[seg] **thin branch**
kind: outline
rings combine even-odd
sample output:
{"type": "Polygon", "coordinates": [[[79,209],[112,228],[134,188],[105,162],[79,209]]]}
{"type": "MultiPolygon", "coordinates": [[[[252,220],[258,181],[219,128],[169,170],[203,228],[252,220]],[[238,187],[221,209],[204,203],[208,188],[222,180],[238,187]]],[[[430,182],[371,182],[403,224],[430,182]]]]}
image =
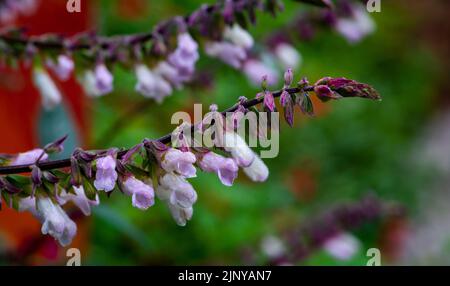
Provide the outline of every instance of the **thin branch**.
{"type": "MultiPolygon", "coordinates": [[[[60,160],[50,161],[39,163],[39,168],[42,170],[48,170],[65,168],[70,167],[71,164],[70,159],[62,159],[60,160]]],[[[32,165],[17,165],[15,166],[8,166],[0,167],[0,175],[7,175],[16,174],[27,173],[31,172],[32,165]]],[[[263,102],[264,97],[259,97],[261,98],[257,98],[246,100],[242,104],[245,108],[249,108],[253,106],[257,105],[263,102]]],[[[285,90],[291,94],[313,91],[314,87],[312,86],[308,86],[303,88],[289,88],[285,90]]],[[[170,133],[163,136],[156,140],[164,144],[168,144],[171,142],[171,138],[172,134],[170,133]]],[[[233,112],[237,110],[238,106],[239,105],[235,105],[223,111],[222,113],[224,116],[228,112],[233,112]]],[[[272,93],[274,97],[280,97],[283,90],[280,90],[272,93]]],[[[125,155],[128,150],[124,150],[118,153],[118,159],[125,155]]]]}

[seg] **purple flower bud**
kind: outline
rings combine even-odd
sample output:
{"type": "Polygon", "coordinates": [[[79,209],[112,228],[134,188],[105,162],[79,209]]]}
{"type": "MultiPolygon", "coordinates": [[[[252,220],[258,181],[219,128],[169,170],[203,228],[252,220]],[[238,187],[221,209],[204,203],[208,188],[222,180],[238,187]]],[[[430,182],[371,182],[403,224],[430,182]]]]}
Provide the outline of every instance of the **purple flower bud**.
{"type": "Polygon", "coordinates": [[[243,138],[236,133],[232,132],[226,132],[224,135],[224,149],[229,152],[236,162],[240,167],[246,167],[250,166],[255,158],[256,157],[254,153],[249,147],[243,138]]]}
{"type": "Polygon", "coordinates": [[[53,60],[49,59],[46,64],[47,65],[49,69],[51,69],[60,80],[65,81],[69,79],[74,69],[74,63],[72,59],[66,55],[59,55],[57,58],[56,64],[53,60]]]}
{"type": "Polygon", "coordinates": [[[96,165],[97,169],[96,176],[94,183],[95,188],[99,191],[104,190],[102,191],[109,192],[114,189],[118,175],[116,171],[116,160],[110,155],[100,158],[96,160],[96,165]]]}
{"type": "Polygon", "coordinates": [[[272,112],[276,111],[275,110],[275,102],[274,97],[272,93],[268,91],[267,90],[264,94],[264,106],[270,110],[272,112]]]}
{"type": "Polygon", "coordinates": [[[226,24],[232,24],[234,21],[234,5],[233,0],[225,0],[223,9],[222,11],[222,15],[226,24]]]}
{"type": "Polygon", "coordinates": [[[238,167],[236,163],[233,159],[226,158],[213,152],[208,152],[204,154],[199,154],[200,159],[198,161],[199,166],[203,171],[216,173],[223,184],[227,186],[232,186],[232,185],[238,174],[238,167]]]}
{"type": "MultiPolygon", "coordinates": [[[[344,97],[358,97],[372,99],[377,100],[382,99],[378,93],[374,88],[367,84],[362,83],[352,80],[344,78],[337,78],[325,77],[316,82],[315,86],[324,86],[333,91],[333,99],[338,99],[344,97]]],[[[321,89],[325,90],[325,88],[321,87],[321,89]]]]}
{"type": "Polygon", "coordinates": [[[177,149],[171,148],[163,154],[160,162],[163,169],[168,172],[175,172],[180,175],[189,178],[196,177],[196,169],[193,164],[196,162],[196,158],[194,154],[190,152],[183,152],[177,149]]]}
{"type": "Polygon", "coordinates": [[[288,68],[284,74],[284,81],[285,87],[287,87],[291,86],[291,85],[293,81],[293,73],[291,68],[288,68]]]}
{"type": "Polygon", "coordinates": [[[58,204],[63,205],[70,201],[74,203],[82,212],[85,216],[89,216],[91,213],[91,206],[97,206],[101,203],[100,202],[98,194],[95,195],[95,200],[91,200],[86,197],[85,191],[83,187],[82,186],[78,187],[73,186],[73,190],[75,191],[75,194],[70,193],[64,190],[63,191],[59,196],[58,199],[58,204]]]}
{"type": "Polygon", "coordinates": [[[123,189],[126,195],[132,196],[132,205],[137,208],[143,210],[145,210],[154,205],[154,192],[153,187],[137,179],[133,176],[127,178],[123,184],[123,189]]]}
{"type": "Polygon", "coordinates": [[[140,64],[136,66],[135,70],[138,81],[135,87],[136,91],[140,93],[146,97],[151,98],[160,103],[161,103],[163,99],[172,93],[172,89],[169,83],[160,76],[152,71],[143,64],[140,64]]]}
{"type": "Polygon", "coordinates": [[[266,181],[269,175],[269,171],[267,167],[263,161],[255,154],[254,159],[250,166],[243,168],[244,172],[252,181],[257,182],[262,182],[266,181]]]}
{"type": "Polygon", "coordinates": [[[335,94],[328,86],[324,85],[317,85],[315,86],[314,87],[314,91],[319,98],[324,99],[336,99],[341,98],[341,97],[335,94]]]}
{"type": "Polygon", "coordinates": [[[205,45],[205,53],[208,55],[219,59],[225,63],[237,69],[241,68],[243,61],[247,59],[247,52],[243,47],[235,45],[231,43],[227,42],[210,42],[205,45]]]}
{"type": "Polygon", "coordinates": [[[48,234],[54,237],[63,246],[70,245],[77,231],[77,227],[75,223],[69,218],[62,208],[58,205],[53,203],[51,199],[47,197],[38,197],[37,200],[37,213],[38,217],[42,223],[42,227],[41,230],[43,234],[48,234]]]}
{"type": "Polygon", "coordinates": [[[98,64],[95,68],[94,75],[95,73],[95,86],[97,90],[99,95],[102,95],[107,94],[113,91],[113,76],[104,64],[98,64]]]}
{"type": "Polygon", "coordinates": [[[46,161],[48,159],[48,155],[45,153],[43,149],[36,149],[23,153],[19,153],[16,158],[15,158],[11,164],[12,166],[17,165],[28,165],[35,164],[37,160],[41,157],[40,162],[46,161]]]}
{"type": "Polygon", "coordinates": [[[195,65],[199,57],[198,49],[198,45],[191,36],[187,33],[183,33],[178,35],[178,44],[177,49],[173,53],[168,56],[168,62],[178,70],[179,75],[186,76],[188,79],[192,76],[195,70],[195,65]]]}
{"type": "Polygon", "coordinates": [[[284,107],[285,107],[288,101],[289,100],[291,99],[291,95],[285,90],[283,90],[280,97],[280,104],[284,107]]]}

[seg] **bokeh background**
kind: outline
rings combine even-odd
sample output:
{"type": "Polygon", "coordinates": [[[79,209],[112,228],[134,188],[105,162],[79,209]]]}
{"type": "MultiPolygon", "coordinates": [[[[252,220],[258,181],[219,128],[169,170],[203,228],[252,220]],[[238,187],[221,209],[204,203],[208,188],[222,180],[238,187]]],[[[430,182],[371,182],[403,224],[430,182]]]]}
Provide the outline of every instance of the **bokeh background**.
{"type": "MultiPolygon", "coordinates": [[[[128,199],[115,193],[110,199],[102,196],[101,203],[88,218],[76,216],[79,232],[73,246],[81,249],[83,265],[241,265],[250,264],[343,265],[366,265],[368,248],[380,248],[383,264],[450,264],[450,114],[448,1],[382,1],[382,12],[371,14],[377,25],[376,32],[356,45],[351,45],[333,31],[320,31],[312,40],[294,42],[303,57],[303,65],[295,71],[296,77],[307,76],[312,82],[323,76],[343,76],[373,85],[384,98],[381,102],[352,99],[324,104],[316,102],[316,115],[313,119],[297,115],[294,129],[282,122],[279,157],[266,160],[271,173],[266,184],[254,184],[241,175],[232,188],[224,187],[214,175],[203,173],[191,181],[199,195],[193,219],[183,228],[175,224],[164,204],[157,204],[146,212],[133,209],[128,199]],[[312,238],[323,239],[315,233],[351,234],[351,242],[340,241],[341,252],[351,247],[353,253],[344,259],[327,250],[322,244],[315,244],[312,238]],[[373,205],[382,205],[375,215],[357,215],[339,226],[333,226],[337,215],[349,208],[357,208],[361,214],[373,205]],[[282,254],[283,249],[294,255],[287,260],[282,254]]],[[[182,91],[177,91],[160,106],[134,92],[134,74],[115,68],[115,90],[113,94],[94,100],[87,98],[74,79],[58,85],[65,95],[64,105],[50,112],[41,110],[38,93],[32,86],[29,70],[0,68],[0,153],[18,153],[49,142],[63,134],[70,134],[65,156],[78,144],[85,148],[130,147],[143,138],[155,138],[173,130],[170,120],[173,113],[180,110],[192,112],[194,103],[203,103],[204,108],[215,102],[222,109],[232,105],[239,96],[253,97],[258,91],[243,74],[213,59],[202,57],[198,64],[198,79],[182,91]]],[[[69,35],[90,29],[109,35],[147,31],[157,22],[179,14],[184,15],[202,4],[198,1],[105,0],[101,1],[83,1],[83,13],[67,14],[63,0],[45,0],[32,15],[20,15],[13,24],[26,27],[32,35],[53,32],[69,35]]],[[[0,263],[4,265],[65,265],[67,250],[58,246],[51,238],[40,235],[40,224],[31,216],[4,208],[0,214],[0,263]]],[[[257,25],[249,30],[261,47],[273,31],[281,29],[301,11],[309,9],[307,5],[286,1],[286,10],[274,19],[269,15],[259,14],[257,25]]]]}

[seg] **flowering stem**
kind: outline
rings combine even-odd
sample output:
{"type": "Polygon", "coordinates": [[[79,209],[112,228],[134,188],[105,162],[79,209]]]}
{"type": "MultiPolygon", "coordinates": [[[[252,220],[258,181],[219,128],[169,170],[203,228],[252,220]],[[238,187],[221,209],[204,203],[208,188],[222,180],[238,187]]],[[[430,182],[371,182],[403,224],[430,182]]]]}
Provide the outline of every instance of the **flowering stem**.
{"type": "MultiPolygon", "coordinates": [[[[62,159],[58,160],[43,162],[37,164],[41,170],[49,170],[65,168],[70,167],[71,165],[70,159],[62,159]]],[[[14,174],[29,173],[32,169],[32,165],[17,165],[15,166],[6,166],[0,167],[0,175],[9,175],[14,174]]],[[[241,103],[245,108],[249,108],[256,105],[260,104],[264,101],[264,97],[259,97],[261,98],[256,98],[247,100],[241,103]]],[[[289,88],[285,90],[291,94],[295,94],[301,92],[309,92],[314,90],[314,86],[306,86],[308,87],[296,88],[289,88]]],[[[171,142],[171,133],[169,133],[156,140],[164,144],[167,144],[171,142]]],[[[225,110],[221,113],[225,115],[228,112],[232,112],[237,110],[238,106],[239,105],[235,105],[225,110]]],[[[280,90],[272,93],[274,97],[280,97],[283,90],[280,90]]],[[[126,154],[128,150],[123,150],[118,153],[118,158],[120,158],[126,154]]]]}

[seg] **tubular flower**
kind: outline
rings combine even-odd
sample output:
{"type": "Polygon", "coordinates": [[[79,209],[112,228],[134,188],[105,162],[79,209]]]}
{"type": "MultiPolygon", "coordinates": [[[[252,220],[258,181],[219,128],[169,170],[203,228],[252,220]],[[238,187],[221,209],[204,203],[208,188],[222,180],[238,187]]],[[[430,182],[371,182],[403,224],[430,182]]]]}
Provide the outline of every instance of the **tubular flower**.
{"type": "Polygon", "coordinates": [[[146,210],[151,207],[154,203],[154,192],[153,187],[137,179],[133,176],[129,176],[123,184],[123,189],[126,195],[132,196],[132,206],[142,210],[146,210]]]}
{"type": "Polygon", "coordinates": [[[136,66],[135,70],[138,81],[135,88],[137,92],[138,92],[145,96],[145,97],[152,98],[159,103],[161,103],[165,97],[169,96],[172,92],[172,89],[169,83],[163,78],[159,75],[150,70],[148,67],[142,64],[136,66]]]}
{"type": "Polygon", "coordinates": [[[65,81],[69,79],[74,69],[74,63],[72,59],[69,56],[65,55],[59,55],[56,60],[56,62],[52,61],[54,60],[49,59],[46,64],[47,65],[49,69],[51,69],[60,80],[65,81]]]}
{"type": "Polygon", "coordinates": [[[243,168],[243,169],[245,173],[252,181],[257,182],[262,182],[266,181],[269,175],[269,171],[268,168],[262,160],[255,153],[254,155],[254,159],[250,166],[243,168]]]}
{"type": "Polygon", "coordinates": [[[199,166],[203,171],[216,173],[222,183],[227,186],[232,186],[232,185],[238,174],[238,166],[234,160],[230,158],[226,158],[211,151],[204,154],[197,155],[201,158],[197,161],[199,166]]]}
{"type": "Polygon", "coordinates": [[[240,167],[249,167],[255,159],[255,153],[252,151],[243,138],[236,133],[232,132],[225,132],[224,137],[224,149],[229,152],[236,162],[240,167]]]}
{"type": "Polygon", "coordinates": [[[41,157],[40,161],[44,161],[48,159],[48,155],[45,153],[43,149],[37,149],[32,150],[23,153],[19,153],[12,162],[11,165],[23,165],[34,164],[41,157]]]}
{"type": "Polygon", "coordinates": [[[245,30],[240,26],[238,24],[234,24],[231,28],[227,26],[224,30],[223,36],[225,40],[227,40],[236,45],[248,50],[252,48],[254,43],[254,41],[251,35],[245,30]]]}
{"type": "Polygon", "coordinates": [[[95,195],[95,199],[91,200],[87,198],[83,187],[82,186],[78,187],[75,186],[73,187],[75,194],[70,193],[64,190],[62,194],[57,198],[60,205],[63,205],[70,201],[74,203],[82,212],[85,216],[89,216],[91,213],[91,206],[98,206],[100,203],[98,194],[95,195]]]}
{"type": "Polygon", "coordinates": [[[241,68],[242,64],[247,58],[247,54],[244,48],[233,44],[228,42],[210,42],[205,45],[205,53],[210,56],[217,58],[236,69],[241,68]]]}
{"type": "Polygon", "coordinates": [[[37,211],[38,217],[42,223],[42,227],[41,230],[43,234],[48,234],[54,237],[63,246],[67,246],[72,242],[73,238],[76,234],[77,230],[77,226],[67,215],[62,208],[58,205],[53,203],[51,199],[47,197],[38,197],[37,200],[37,211]]]}
{"type": "Polygon", "coordinates": [[[43,107],[48,110],[52,109],[61,103],[62,98],[61,94],[56,85],[47,72],[40,68],[35,68],[33,71],[33,79],[35,87],[39,90],[41,96],[42,102],[43,107]]]}
{"type": "Polygon", "coordinates": [[[196,169],[193,164],[196,162],[196,158],[194,154],[190,152],[183,152],[174,148],[170,148],[162,154],[161,162],[160,163],[162,168],[167,172],[175,172],[180,175],[184,177],[189,178],[196,177],[196,169]]]}
{"type": "Polygon", "coordinates": [[[102,190],[106,192],[110,192],[114,189],[118,175],[116,171],[116,162],[114,158],[110,155],[97,159],[96,164],[97,168],[96,177],[94,184],[95,188],[100,191],[102,190]]]}

